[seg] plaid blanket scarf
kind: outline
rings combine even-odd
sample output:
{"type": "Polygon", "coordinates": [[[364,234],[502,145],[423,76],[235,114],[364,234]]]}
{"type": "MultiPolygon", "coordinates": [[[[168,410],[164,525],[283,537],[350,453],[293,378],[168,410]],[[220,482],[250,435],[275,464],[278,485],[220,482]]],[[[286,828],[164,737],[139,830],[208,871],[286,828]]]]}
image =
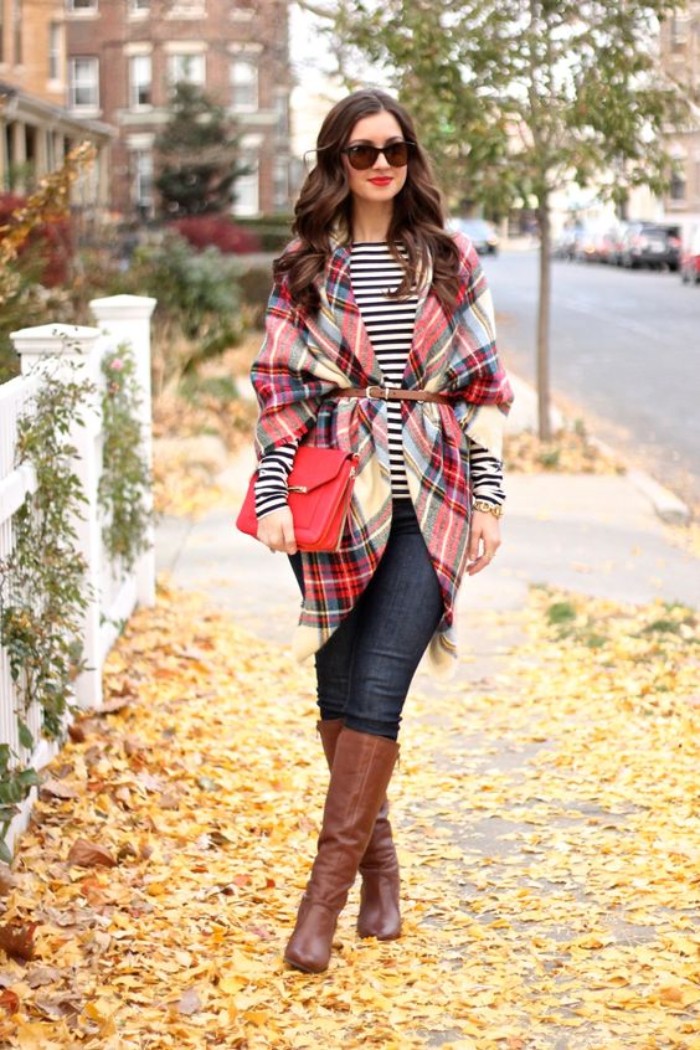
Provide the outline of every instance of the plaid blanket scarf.
{"type": "MultiPolygon", "coordinates": [[[[340,552],[302,554],[305,596],[293,648],[300,661],[317,651],[347,615],[371,579],[388,540],[392,510],[385,401],[326,397],[336,387],[385,383],[353,295],[350,274],[350,248],[340,244],[335,250],[318,285],[322,305],[316,316],[296,309],[284,280],[273,287],[266,316],[266,336],[251,373],[260,408],[255,440],[258,455],[298,437],[314,445],[352,449],[360,456],[349,523],[340,552]]],[[[513,394],[497,357],[492,301],[477,255],[467,238],[457,238],[462,257],[458,303],[449,315],[430,288],[430,275],[426,275],[419,297],[413,341],[403,378],[403,386],[454,395],[454,405],[402,401],[405,467],[417,518],[441,587],[445,610],[429,651],[436,671],[447,671],[456,653],[453,628],[455,597],[466,566],[471,500],[467,435],[500,458],[503,426],[513,394]]]]}

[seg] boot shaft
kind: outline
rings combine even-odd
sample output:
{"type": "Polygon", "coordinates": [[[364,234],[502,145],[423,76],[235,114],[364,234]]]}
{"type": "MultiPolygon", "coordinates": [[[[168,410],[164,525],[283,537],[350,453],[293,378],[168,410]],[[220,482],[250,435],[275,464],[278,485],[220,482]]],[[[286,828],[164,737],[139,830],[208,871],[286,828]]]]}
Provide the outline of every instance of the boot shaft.
{"type": "Polygon", "coordinates": [[[398,754],[396,742],[377,736],[343,728],[338,735],[316,858],[307,893],[313,899],[320,898],[332,906],[341,908],[352,885],[372,834],[377,816],[383,803],[398,754]]]}

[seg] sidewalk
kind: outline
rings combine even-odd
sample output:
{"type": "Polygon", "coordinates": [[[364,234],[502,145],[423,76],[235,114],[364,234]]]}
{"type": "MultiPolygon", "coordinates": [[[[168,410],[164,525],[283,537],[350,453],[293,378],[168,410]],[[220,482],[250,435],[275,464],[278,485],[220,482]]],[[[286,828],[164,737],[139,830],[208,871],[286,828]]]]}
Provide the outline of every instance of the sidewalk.
{"type": "MultiPolygon", "coordinates": [[[[655,626],[636,624],[633,611],[601,658],[593,626],[588,640],[533,646],[525,634],[523,613],[533,584],[631,606],[659,601],[700,609],[700,562],[673,544],[644,483],[633,476],[509,475],[503,546],[490,570],[464,582],[458,607],[461,657],[454,681],[436,683],[423,667],[417,675],[404,719],[402,767],[393,790],[411,942],[444,987],[424,991],[425,974],[415,980],[413,1005],[403,1014],[381,967],[365,979],[390,1013],[413,1022],[404,1044],[502,1050],[622,1050],[700,1047],[700,1025],[688,953],[699,953],[697,896],[692,890],[700,842],[696,821],[674,818],[699,757],[680,754],[690,731],[681,715],[663,727],[663,743],[647,727],[648,715],[624,704],[625,689],[644,695],[634,670],[643,676],[648,649],[632,655],[626,648],[655,626]],[[667,870],[666,855],[678,849],[678,864],[667,870]]],[[[236,531],[232,509],[214,511],[198,522],[163,521],[158,532],[158,564],[178,587],[202,590],[237,623],[272,644],[287,646],[296,618],[299,594],[286,562],[236,531]]],[[[341,962],[335,961],[323,987],[356,965],[351,918],[340,923],[341,962]]],[[[316,747],[309,712],[291,709],[290,735],[316,747]]],[[[228,469],[227,484],[242,495],[253,459],[245,453],[228,469]]],[[[326,1045],[361,1045],[345,1035],[329,1018],[326,1045]]]]}
{"type": "Polygon", "coordinates": [[[316,733],[312,668],[294,664],[287,649],[299,602],[287,561],[234,530],[235,506],[252,467],[250,451],[230,465],[225,480],[232,498],[196,522],[165,518],[157,529],[158,566],[179,589],[162,591],[155,609],[138,609],[108,661],[105,678],[107,709],[79,721],[44,784],[8,881],[0,883],[0,948],[10,943],[14,956],[0,955],[0,1046],[21,1050],[491,1050],[699,1050],[700,862],[697,786],[700,753],[699,616],[672,603],[700,608],[700,561],[674,546],[644,491],[623,476],[510,475],[504,543],[489,571],[464,582],[459,605],[460,659],[454,680],[440,683],[421,668],[405,708],[399,765],[389,791],[401,870],[402,938],[386,944],[356,937],[357,884],[340,918],[329,972],[313,977],[284,968],[282,953],[315,849],[327,772],[316,733]]]}
{"type": "MultiPolygon", "coordinates": [[[[459,612],[518,609],[532,584],[543,584],[622,602],[643,603],[658,599],[700,607],[700,566],[695,558],[674,545],[659,516],[657,494],[650,480],[635,472],[627,475],[509,474],[507,512],[503,520],[503,545],[490,569],[474,578],[465,578],[458,603],[459,612]]],[[[296,620],[299,593],[287,563],[235,529],[233,507],[241,501],[254,461],[252,450],[246,450],[233,462],[220,480],[230,492],[230,506],[212,511],[196,522],[172,518],[160,521],[157,536],[158,570],[169,574],[174,585],[206,592],[215,602],[270,640],[287,643],[296,620]]],[[[532,427],[535,408],[530,387],[519,381],[514,424],[518,428],[532,427]]],[[[673,496],[662,491],[662,497],[673,506],[673,496]]]]}

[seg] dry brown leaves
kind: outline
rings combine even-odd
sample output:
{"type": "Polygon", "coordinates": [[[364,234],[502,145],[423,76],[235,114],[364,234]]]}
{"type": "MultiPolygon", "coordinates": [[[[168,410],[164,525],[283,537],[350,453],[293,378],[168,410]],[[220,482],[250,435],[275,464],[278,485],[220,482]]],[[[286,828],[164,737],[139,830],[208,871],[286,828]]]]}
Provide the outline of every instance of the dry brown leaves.
{"type": "MultiPolygon", "coordinates": [[[[250,445],[257,411],[254,402],[244,399],[228,400],[216,386],[217,380],[249,380],[250,368],[260,345],[262,334],[252,330],[240,346],[228,351],[222,357],[200,365],[197,390],[188,397],[172,388],[159,394],[154,400],[154,434],[156,438],[184,439],[205,435],[216,435],[230,454],[235,455],[243,446],[250,445]]],[[[583,426],[578,424],[559,430],[549,442],[541,442],[537,435],[529,431],[508,435],[505,445],[505,468],[510,472],[538,473],[544,471],[603,474],[624,472],[625,467],[587,435],[583,426]]],[[[199,459],[193,461],[185,447],[179,455],[161,455],[156,439],[154,473],[156,510],[160,513],[195,519],[214,507],[230,501],[228,492],[217,482],[217,472],[211,464],[199,459]]]]}
{"type": "Polygon", "coordinates": [[[670,541],[675,545],[699,558],[700,558],[700,506],[696,505],[692,511],[694,518],[688,525],[682,526],[667,526],[665,530],[666,534],[670,541]]]}
{"type": "Polygon", "coordinates": [[[387,1050],[440,1045],[457,1050],[605,1050],[700,1047],[700,846],[697,781],[700,710],[698,622],[683,610],[658,606],[638,611],[536,591],[520,621],[531,637],[491,682],[474,689],[463,681],[437,687],[422,675],[407,714],[400,765],[392,790],[403,877],[404,937],[388,945],[356,939],[357,889],[341,917],[330,971],[317,978],[285,970],[280,958],[312,858],[327,774],[315,734],[311,675],[291,664],[285,651],[257,640],[188,594],[162,592],[157,609],[138,612],[108,664],[107,696],[120,710],[88,717],[48,773],[53,789],[43,792],[6,887],[1,923],[33,948],[29,960],[0,954],[0,1044],[21,1050],[245,1048],[380,1047],[387,1050]]]}
{"type": "Polygon", "coordinates": [[[161,457],[156,447],[154,454],[153,475],[153,487],[154,507],[157,514],[197,520],[215,507],[229,506],[233,509],[232,495],[220,484],[218,472],[203,463],[194,461],[185,450],[178,454],[161,457]]]}
{"type": "Polygon", "coordinates": [[[550,441],[543,442],[530,430],[506,436],[504,466],[507,472],[532,473],[551,472],[594,474],[624,473],[625,467],[596,442],[591,440],[581,429],[565,428],[557,432],[550,441]]]}
{"type": "Polygon", "coordinates": [[[190,439],[217,439],[223,454],[234,455],[243,447],[250,444],[257,411],[254,403],[235,394],[236,380],[247,378],[253,356],[260,343],[260,333],[251,333],[241,346],[228,351],[221,357],[203,364],[194,380],[178,389],[171,388],[160,393],[153,401],[154,463],[154,505],[158,513],[196,519],[212,508],[230,503],[228,491],[220,482],[221,464],[218,457],[204,453],[201,447],[193,449],[190,439]]]}

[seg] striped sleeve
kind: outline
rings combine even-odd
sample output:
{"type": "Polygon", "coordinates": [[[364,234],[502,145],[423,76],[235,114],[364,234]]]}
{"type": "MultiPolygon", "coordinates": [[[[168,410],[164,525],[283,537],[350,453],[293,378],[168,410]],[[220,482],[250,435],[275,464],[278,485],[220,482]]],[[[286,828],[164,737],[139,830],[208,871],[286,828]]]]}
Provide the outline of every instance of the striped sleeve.
{"type": "Polygon", "coordinates": [[[502,462],[491,453],[470,439],[469,450],[470,474],[472,486],[473,497],[496,506],[501,506],[505,501],[506,496],[503,486],[503,469],[502,462]]]}
{"type": "Polygon", "coordinates": [[[268,451],[261,459],[255,484],[255,499],[256,515],[259,520],[266,515],[287,505],[288,487],[288,478],[292,468],[297,448],[297,442],[290,442],[268,451]]]}

